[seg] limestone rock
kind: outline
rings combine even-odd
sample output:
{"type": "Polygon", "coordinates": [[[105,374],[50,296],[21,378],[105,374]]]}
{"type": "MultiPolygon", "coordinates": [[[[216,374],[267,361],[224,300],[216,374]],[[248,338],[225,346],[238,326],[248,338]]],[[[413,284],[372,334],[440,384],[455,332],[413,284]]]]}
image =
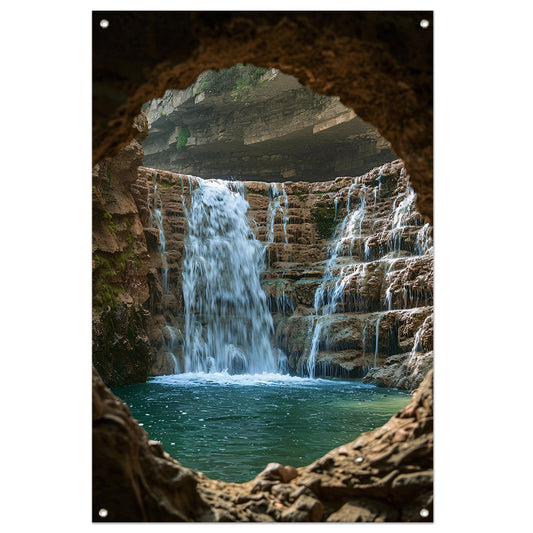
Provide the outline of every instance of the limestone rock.
{"type": "Polygon", "coordinates": [[[236,65],[225,71],[203,73],[190,88],[182,90],[169,90],[161,97],[146,103],[143,107],[147,114],[150,134],[143,144],[145,155],[144,166],[162,168],[175,172],[221,179],[258,180],[269,182],[291,179],[331,179],[339,175],[360,175],[376,166],[396,158],[387,141],[375,130],[343,105],[338,98],[322,96],[299,84],[295,78],[282,73],[278,70],[236,65]]]}

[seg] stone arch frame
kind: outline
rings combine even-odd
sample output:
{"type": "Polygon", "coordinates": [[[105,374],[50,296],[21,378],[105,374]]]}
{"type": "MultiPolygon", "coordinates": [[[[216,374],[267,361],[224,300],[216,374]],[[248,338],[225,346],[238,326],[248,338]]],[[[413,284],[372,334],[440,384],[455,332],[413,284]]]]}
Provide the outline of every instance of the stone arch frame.
{"type": "Polygon", "coordinates": [[[277,68],[297,78],[299,82],[320,94],[340,97],[342,103],[376,128],[391,144],[395,152],[406,164],[412,185],[418,196],[417,209],[428,221],[432,222],[433,139],[433,12],[264,12],[244,13],[220,12],[93,12],[93,163],[113,155],[134,136],[132,121],[146,101],[163,95],[167,89],[186,89],[204,70],[228,68],[237,63],[250,63],[256,66],[277,68]],[[103,17],[110,21],[109,27],[103,30],[98,23],[103,17]],[[420,27],[421,18],[430,21],[427,30],[420,27]]]}
{"type": "MultiPolygon", "coordinates": [[[[418,193],[417,208],[428,221],[432,222],[433,112],[432,102],[433,36],[432,12],[241,12],[93,12],[93,163],[114,155],[136,135],[131,123],[145,101],[162,96],[167,88],[185,89],[206,69],[228,68],[238,62],[276,68],[295,77],[304,85],[324,95],[335,96],[381,133],[406,164],[413,189],[418,193]],[[110,21],[109,27],[103,30],[98,23],[104,18],[110,21]],[[429,20],[429,29],[419,27],[421,18],[429,20]]],[[[182,467],[170,457],[139,428],[126,407],[106,388],[97,373],[93,372],[93,520],[103,519],[97,511],[108,504],[111,508],[107,521],[260,520],[316,521],[335,517],[341,521],[432,521],[433,418],[432,375],[431,371],[410,404],[381,428],[331,452],[295,474],[282,467],[272,467],[238,489],[182,467]],[[292,484],[301,493],[282,510],[267,502],[274,486],[292,484]],[[344,470],[361,482],[347,486],[337,475],[344,470]],[[372,475],[365,479],[366,463],[370,463],[372,475]]]]}

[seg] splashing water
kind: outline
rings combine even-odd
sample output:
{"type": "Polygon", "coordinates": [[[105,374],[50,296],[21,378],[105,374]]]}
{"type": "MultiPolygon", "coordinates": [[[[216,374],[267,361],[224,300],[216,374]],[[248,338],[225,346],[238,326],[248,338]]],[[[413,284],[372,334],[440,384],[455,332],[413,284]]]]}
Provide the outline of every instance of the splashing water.
{"type": "Polygon", "coordinates": [[[267,306],[267,300],[260,284],[260,274],[264,267],[264,249],[251,230],[246,214],[250,204],[244,199],[244,187],[242,183],[198,178],[198,186],[191,195],[191,202],[185,213],[189,230],[185,243],[185,257],[183,269],[183,290],[185,317],[184,360],[185,372],[209,372],[252,373],[275,372],[279,369],[278,353],[272,346],[273,321],[267,306]]]}

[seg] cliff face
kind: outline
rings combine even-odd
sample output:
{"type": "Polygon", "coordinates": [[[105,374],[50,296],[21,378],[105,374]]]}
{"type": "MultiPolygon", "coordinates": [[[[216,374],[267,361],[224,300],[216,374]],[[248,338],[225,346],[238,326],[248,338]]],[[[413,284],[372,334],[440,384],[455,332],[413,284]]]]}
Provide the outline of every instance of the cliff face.
{"type": "Polygon", "coordinates": [[[153,100],[143,107],[148,119],[150,134],[143,144],[145,155],[144,166],[208,178],[249,180],[252,175],[254,179],[270,182],[291,179],[314,181],[330,179],[340,175],[358,176],[381,164],[396,159],[388,142],[351,110],[342,105],[339,98],[322,96],[299,84],[294,77],[285,75],[274,69],[260,69],[240,65],[219,73],[203,72],[191,87],[183,91],[173,90],[167,91],[163,98],[153,100]]]}
{"type": "Polygon", "coordinates": [[[152,266],[151,257],[158,258],[157,248],[151,249],[147,241],[136,204],[131,193],[132,185],[136,182],[138,165],[143,161],[142,141],[148,134],[147,120],[142,113],[133,122],[138,135],[115,157],[104,159],[93,168],[93,230],[92,234],[93,270],[93,363],[102,377],[109,386],[120,386],[128,383],[145,381],[148,373],[150,357],[149,351],[150,341],[146,332],[152,321],[148,306],[150,301],[150,280],[157,278],[157,266],[152,266]]]}
{"type": "MultiPolygon", "coordinates": [[[[319,183],[291,182],[280,183],[244,182],[245,198],[250,206],[248,213],[256,237],[266,248],[266,269],[263,273],[262,284],[275,325],[275,344],[286,353],[291,371],[300,374],[357,376],[389,386],[412,389],[418,386],[432,365],[432,311],[433,255],[431,228],[414,209],[414,194],[408,186],[406,173],[402,163],[398,161],[373,170],[357,179],[347,177],[319,183]]],[[[181,273],[187,229],[184,207],[190,204],[191,191],[199,185],[195,177],[140,168],[135,188],[136,201],[160,210],[165,244],[166,291],[160,276],[154,286],[151,309],[158,317],[157,322],[172,326],[153,334],[151,374],[173,373],[176,364],[182,367],[180,332],[185,331],[181,273]],[[167,348],[172,329],[178,337],[173,351],[179,361],[172,359],[167,348]]],[[[148,208],[141,208],[141,221],[146,228],[155,219],[148,208]]]]}

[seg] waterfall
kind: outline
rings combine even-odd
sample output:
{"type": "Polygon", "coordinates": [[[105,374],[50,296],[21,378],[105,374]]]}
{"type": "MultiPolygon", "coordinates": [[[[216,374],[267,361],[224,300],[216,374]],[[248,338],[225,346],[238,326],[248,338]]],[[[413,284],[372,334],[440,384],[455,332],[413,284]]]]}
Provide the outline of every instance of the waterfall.
{"type": "Polygon", "coordinates": [[[269,187],[269,193],[270,201],[267,210],[267,242],[270,243],[274,242],[274,227],[275,215],[277,210],[280,206],[279,192],[275,183],[271,183],[269,187]]]}
{"type": "Polygon", "coordinates": [[[185,372],[210,372],[227,371],[231,373],[249,373],[276,372],[282,365],[278,353],[272,346],[273,321],[267,306],[267,300],[260,284],[260,275],[264,268],[264,248],[253,234],[246,215],[249,205],[244,196],[244,187],[243,183],[218,180],[203,180],[198,177],[198,187],[192,192],[190,206],[185,211],[189,230],[185,242],[185,256],[182,276],[185,320],[184,355],[185,372]]]}
{"type": "Polygon", "coordinates": [[[429,223],[427,223],[418,231],[415,244],[415,250],[418,255],[424,255],[430,249],[433,244],[430,234],[431,228],[429,223]]]}
{"type": "Polygon", "coordinates": [[[288,198],[283,182],[282,184],[282,193],[284,200],[284,205],[282,209],[283,221],[283,227],[285,240],[285,244],[288,244],[287,227],[287,223],[289,222],[288,211],[289,206],[288,202],[288,198]]]}
{"type": "Polygon", "coordinates": [[[365,240],[364,249],[364,259],[365,261],[369,261],[370,259],[370,253],[371,255],[370,249],[368,243],[371,238],[372,237],[370,237],[365,240]]]}
{"type": "Polygon", "coordinates": [[[360,204],[357,209],[350,213],[351,194],[353,189],[360,181],[357,177],[348,190],[347,213],[342,222],[337,228],[333,245],[331,249],[322,280],[315,293],[314,303],[315,311],[315,319],[310,351],[307,361],[307,369],[309,376],[313,379],[320,338],[325,325],[324,320],[327,316],[335,313],[338,305],[344,296],[344,287],[348,279],[344,274],[344,269],[340,269],[342,274],[335,279],[336,262],[347,242],[351,243],[349,248],[351,256],[354,239],[360,237],[362,225],[365,214],[365,205],[366,189],[364,184],[361,188],[360,204]],[[333,289],[329,286],[333,283],[333,289]]]}
{"type": "Polygon", "coordinates": [[[283,183],[282,186],[282,194],[284,201],[282,207],[281,202],[280,194],[276,183],[271,183],[269,187],[269,194],[270,200],[267,212],[267,242],[270,243],[274,242],[274,228],[275,216],[278,209],[281,211],[282,215],[283,230],[284,232],[285,244],[288,244],[288,238],[286,228],[289,219],[287,215],[288,211],[288,199],[283,183]]]}
{"type": "Polygon", "coordinates": [[[382,170],[380,167],[379,172],[379,174],[377,179],[378,183],[378,186],[374,188],[374,207],[373,205],[374,212],[377,206],[378,196],[381,198],[381,186],[382,170]]]}
{"type": "Polygon", "coordinates": [[[364,368],[365,354],[365,340],[366,328],[366,324],[364,325],[362,336],[362,361],[363,365],[362,365],[364,368]]]}
{"type": "Polygon", "coordinates": [[[281,314],[282,316],[286,316],[294,313],[294,304],[292,298],[287,296],[283,289],[281,296],[270,296],[268,303],[270,311],[274,313],[281,314]]]}
{"type": "Polygon", "coordinates": [[[160,243],[158,247],[162,262],[162,290],[163,294],[168,294],[168,267],[166,247],[165,237],[163,227],[163,217],[161,209],[157,208],[157,188],[156,172],[152,170],[152,175],[154,183],[153,200],[153,210],[150,210],[150,219],[149,221],[150,227],[154,227],[154,223],[155,221],[155,226],[159,231],[159,237],[160,243]]]}
{"type": "Polygon", "coordinates": [[[393,204],[392,213],[393,218],[392,223],[392,227],[390,239],[390,247],[391,251],[401,251],[401,243],[403,234],[407,221],[413,212],[416,194],[409,185],[406,190],[406,196],[397,207],[395,206],[396,198],[393,204]]]}
{"type": "Polygon", "coordinates": [[[373,368],[377,368],[377,363],[376,365],[379,343],[379,326],[381,319],[383,315],[381,313],[378,317],[376,324],[376,336],[375,347],[374,360],[374,364],[373,368]]]}
{"type": "Polygon", "coordinates": [[[386,290],[385,297],[385,303],[389,312],[392,308],[392,293],[390,285],[386,290]]]}
{"type": "Polygon", "coordinates": [[[176,347],[177,336],[173,329],[167,325],[165,327],[170,336],[170,341],[164,337],[163,338],[165,346],[166,352],[172,357],[174,364],[173,373],[175,374],[179,373],[179,367],[178,362],[174,353],[177,346],[176,347]]]}

